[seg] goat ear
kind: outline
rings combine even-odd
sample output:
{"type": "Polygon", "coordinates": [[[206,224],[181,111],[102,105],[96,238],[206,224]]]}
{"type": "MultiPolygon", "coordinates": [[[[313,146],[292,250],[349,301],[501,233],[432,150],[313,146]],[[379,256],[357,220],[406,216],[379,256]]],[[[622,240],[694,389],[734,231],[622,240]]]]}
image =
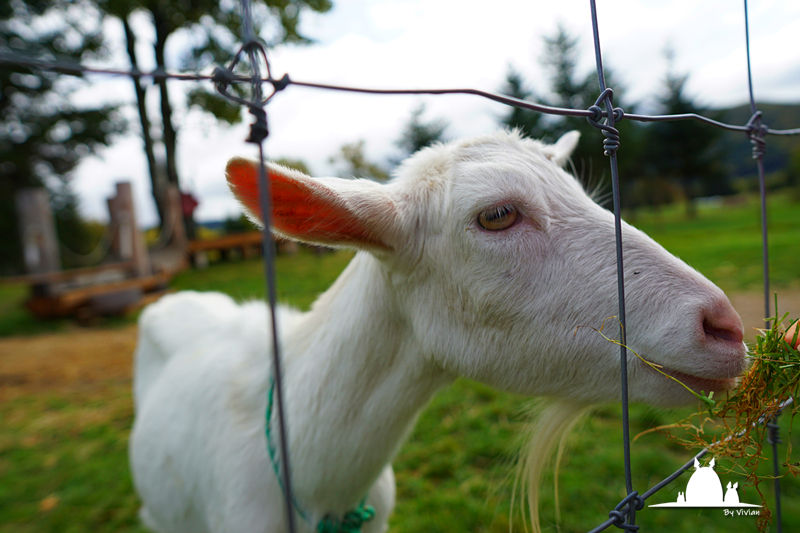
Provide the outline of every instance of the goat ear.
{"type": "Polygon", "coordinates": [[[547,147],[546,152],[549,159],[550,159],[556,164],[563,167],[567,162],[572,153],[577,146],[580,136],[580,132],[575,130],[563,134],[556,143],[547,147]]]}
{"type": "MultiPolygon", "coordinates": [[[[396,205],[379,184],[366,180],[345,180],[337,178],[312,178],[298,171],[270,163],[265,166],[272,194],[272,230],[284,237],[299,241],[330,246],[352,247],[370,250],[389,250],[396,213],[396,205]]],[[[248,217],[263,228],[259,196],[259,164],[255,161],[234,157],[227,163],[226,176],[231,190],[244,207],[248,217]]]]}

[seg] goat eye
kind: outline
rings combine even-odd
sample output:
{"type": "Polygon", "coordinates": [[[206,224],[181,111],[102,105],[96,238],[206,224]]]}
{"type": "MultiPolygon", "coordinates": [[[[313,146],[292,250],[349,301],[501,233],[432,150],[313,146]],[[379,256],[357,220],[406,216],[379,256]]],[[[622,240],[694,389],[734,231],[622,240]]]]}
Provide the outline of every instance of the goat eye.
{"type": "Polygon", "coordinates": [[[509,228],[516,222],[518,215],[516,208],[511,205],[503,205],[486,210],[479,214],[478,218],[478,222],[481,227],[489,231],[500,231],[509,228]]]}

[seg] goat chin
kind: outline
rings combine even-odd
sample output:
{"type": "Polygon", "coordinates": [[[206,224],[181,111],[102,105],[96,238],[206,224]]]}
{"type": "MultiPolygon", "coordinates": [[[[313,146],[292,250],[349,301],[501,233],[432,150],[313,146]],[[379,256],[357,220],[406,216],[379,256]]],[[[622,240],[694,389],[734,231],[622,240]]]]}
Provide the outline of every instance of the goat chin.
{"type": "Polygon", "coordinates": [[[540,489],[544,472],[552,464],[554,472],[554,483],[556,522],[560,524],[560,517],[558,495],[558,470],[568,438],[578,424],[585,419],[592,406],[563,399],[547,399],[535,404],[531,411],[532,419],[525,431],[526,439],[517,466],[512,499],[512,518],[515,510],[515,504],[518,500],[523,521],[528,517],[533,533],[541,533],[539,510],[540,489]]]}

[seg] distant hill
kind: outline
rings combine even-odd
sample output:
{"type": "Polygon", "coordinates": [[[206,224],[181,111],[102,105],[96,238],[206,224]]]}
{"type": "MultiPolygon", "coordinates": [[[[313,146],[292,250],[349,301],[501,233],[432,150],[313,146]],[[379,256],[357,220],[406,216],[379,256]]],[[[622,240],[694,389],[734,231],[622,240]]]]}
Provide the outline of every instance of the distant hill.
{"type": "Polygon", "coordinates": [[[223,230],[226,224],[226,220],[220,220],[216,221],[210,221],[198,222],[197,225],[205,228],[210,230],[219,231],[223,230]]]}
{"type": "MultiPolygon", "coordinates": [[[[744,133],[726,131],[722,139],[725,146],[726,161],[731,169],[733,178],[752,177],[757,173],[755,162],[752,158],[752,144],[744,133]]],[[[791,152],[800,148],[800,136],[767,136],[767,150],[764,160],[766,173],[769,174],[784,169],[788,162],[791,152]]],[[[762,113],[762,122],[772,129],[789,129],[800,128],[800,104],[758,104],[758,108],[762,113]]],[[[732,108],[717,110],[721,121],[730,124],[742,125],[746,124],[751,115],[749,103],[732,108]]]]}

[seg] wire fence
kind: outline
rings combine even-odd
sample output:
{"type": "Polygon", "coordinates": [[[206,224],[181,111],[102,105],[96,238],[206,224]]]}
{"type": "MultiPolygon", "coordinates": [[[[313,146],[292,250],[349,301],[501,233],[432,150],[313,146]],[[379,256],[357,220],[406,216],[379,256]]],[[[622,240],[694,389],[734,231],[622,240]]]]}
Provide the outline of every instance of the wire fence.
{"type": "MultiPolygon", "coordinates": [[[[638,531],[636,512],[643,509],[645,501],[677,478],[708,452],[705,448],[671,475],[641,494],[634,489],[632,479],[628,396],[625,300],[623,266],[620,189],[617,154],[622,142],[616,124],[623,120],[650,122],[694,120],[722,129],[744,133],[751,140],[758,173],[761,211],[764,300],[764,317],[770,317],[768,241],[764,157],[768,135],[800,135],[800,129],[773,130],[764,124],[753,94],[747,0],[743,0],[749,96],[751,118],[743,125],[725,123],[696,114],[658,115],[628,114],[613,105],[613,88],[606,86],[597,13],[596,0],[589,0],[599,95],[594,104],[587,109],[574,109],[548,106],[476,89],[375,89],[296,81],[285,75],[276,80],[272,75],[265,47],[254,32],[249,0],[241,0],[243,27],[243,44],[227,67],[217,67],[212,74],[174,73],[158,68],[149,72],[88,67],[79,64],[0,53],[0,65],[76,75],[89,73],[156,80],[211,81],[222,97],[246,107],[255,118],[247,142],[258,145],[261,162],[259,180],[261,210],[264,219],[263,246],[265,255],[264,274],[267,290],[272,338],[274,389],[281,460],[280,468],[274,464],[284,491],[288,531],[296,532],[289,450],[287,444],[287,422],[284,411],[284,388],[282,380],[280,347],[278,341],[276,315],[276,288],[273,239],[269,230],[271,223],[271,198],[266,176],[263,142],[269,134],[265,107],[276,93],[293,86],[376,95],[474,95],[506,105],[551,115],[585,118],[604,135],[603,151],[610,161],[615,234],[620,331],[620,369],[622,388],[622,423],[626,496],[609,512],[609,518],[589,532],[596,533],[615,526],[626,531],[638,531]],[[232,91],[237,84],[244,84],[249,90],[249,98],[232,91]],[[271,86],[272,92],[264,95],[264,85],[271,86]]],[[[773,419],[766,420],[773,452],[773,472],[775,476],[775,522],[777,531],[782,532],[782,524],[777,446],[780,442],[779,428],[773,419]]],[[[270,410],[274,401],[270,395],[270,410]]]]}

